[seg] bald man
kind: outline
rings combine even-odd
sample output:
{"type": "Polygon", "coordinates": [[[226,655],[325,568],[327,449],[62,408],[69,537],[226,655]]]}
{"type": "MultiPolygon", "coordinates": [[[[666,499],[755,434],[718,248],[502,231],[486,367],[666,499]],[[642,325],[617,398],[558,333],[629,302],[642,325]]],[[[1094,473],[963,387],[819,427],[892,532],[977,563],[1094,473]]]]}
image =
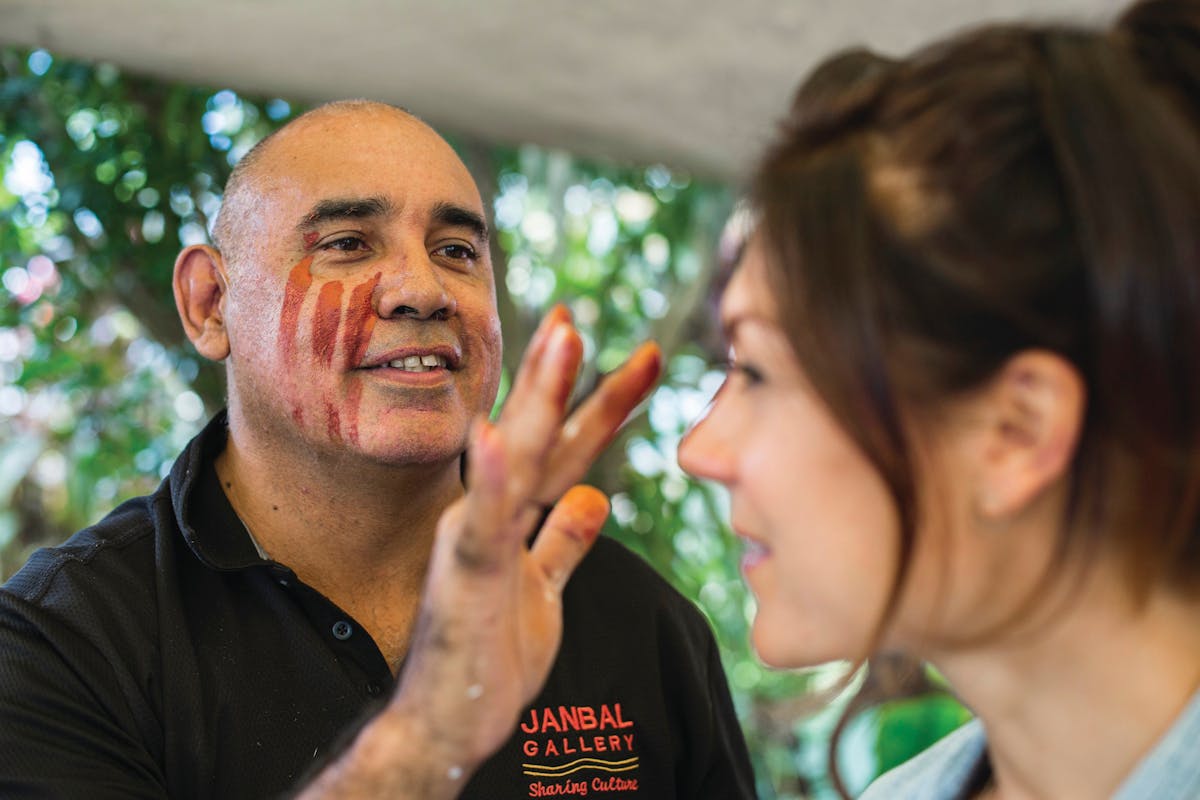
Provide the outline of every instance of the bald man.
{"type": "Polygon", "coordinates": [[[604,539],[583,557],[607,510],[602,501],[572,486],[658,376],[658,352],[644,347],[567,421],[562,417],[582,348],[563,311],[553,312],[538,332],[500,421],[484,423],[499,384],[501,343],[484,208],[471,176],[446,142],[421,121],[394,107],[353,100],[322,107],[290,123],[247,154],[229,181],[212,245],[186,247],[175,264],[176,305],[188,336],[202,356],[225,363],[229,405],[190,443],[155,494],[128,502],[60,547],[41,551],[0,590],[0,797],[266,797],[297,791],[308,797],[518,798],[577,794],[617,798],[738,798],[754,796],[747,758],[711,633],[700,615],[635,556],[604,539]],[[543,512],[566,493],[529,550],[523,544],[543,512]],[[465,495],[463,457],[470,444],[472,455],[465,495]]]}

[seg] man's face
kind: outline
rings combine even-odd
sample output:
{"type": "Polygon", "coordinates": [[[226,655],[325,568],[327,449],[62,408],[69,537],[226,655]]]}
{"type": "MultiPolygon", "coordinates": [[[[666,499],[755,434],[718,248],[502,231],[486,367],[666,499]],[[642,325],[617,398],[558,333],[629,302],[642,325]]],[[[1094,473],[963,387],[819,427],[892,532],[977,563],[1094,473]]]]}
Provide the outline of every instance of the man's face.
{"type": "Polygon", "coordinates": [[[231,414],[264,440],[330,453],[358,453],[383,462],[399,464],[434,463],[455,457],[464,448],[470,420],[491,408],[499,381],[501,338],[481,199],[472,178],[449,146],[425,125],[394,110],[372,108],[334,112],[301,121],[270,142],[251,171],[255,202],[237,230],[234,262],[226,265],[228,284],[223,310],[230,343],[228,366],[231,414]]]}

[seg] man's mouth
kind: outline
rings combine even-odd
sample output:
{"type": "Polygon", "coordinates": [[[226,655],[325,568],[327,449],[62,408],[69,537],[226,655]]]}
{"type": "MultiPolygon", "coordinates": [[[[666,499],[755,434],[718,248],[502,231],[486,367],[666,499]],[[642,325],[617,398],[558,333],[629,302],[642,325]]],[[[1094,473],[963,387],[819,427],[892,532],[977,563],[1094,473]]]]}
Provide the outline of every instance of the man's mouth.
{"type": "Polygon", "coordinates": [[[445,369],[448,365],[447,360],[442,356],[430,353],[430,354],[411,355],[380,364],[379,367],[388,367],[408,372],[424,372],[435,369],[445,369]]]}

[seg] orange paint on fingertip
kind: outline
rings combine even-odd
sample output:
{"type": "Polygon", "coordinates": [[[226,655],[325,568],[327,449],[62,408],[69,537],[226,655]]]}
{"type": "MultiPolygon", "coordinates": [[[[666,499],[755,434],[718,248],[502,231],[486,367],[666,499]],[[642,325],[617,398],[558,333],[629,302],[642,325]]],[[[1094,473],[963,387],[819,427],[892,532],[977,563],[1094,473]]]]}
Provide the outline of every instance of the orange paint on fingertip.
{"type": "MultiPolygon", "coordinates": [[[[612,381],[606,387],[618,405],[627,405],[631,408],[644,397],[661,375],[663,363],[662,351],[655,342],[649,341],[639,346],[621,368],[606,377],[606,381],[612,381]]],[[[622,411],[622,415],[628,411],[622,411]]]]}
{"type": "Polygon", "coordinates": [[[565,322],[570,322],[572,318],[570,311],[566,305],[560,302],[555,304],[547,314],[546,319],[554,324],[565,322]]]}
{"type": "Polygon", "coordinates": [[[656,380],[661,373],[663,364],[663,355],[660,347],[655,341],[648,341],[640,345],[629,358],[630,365],[635,373],[645,376],[649,382],[656,380]]]}
{"type": "Polygon", "coordinates": [[[609,498],[601,491],[591,486],[581,484],[572,487],[562,496],[555,509],[556,513],[563,516],[568,531],[590,540],[594,539],[599,533],[609,514],[610,506],[609,498]]]}

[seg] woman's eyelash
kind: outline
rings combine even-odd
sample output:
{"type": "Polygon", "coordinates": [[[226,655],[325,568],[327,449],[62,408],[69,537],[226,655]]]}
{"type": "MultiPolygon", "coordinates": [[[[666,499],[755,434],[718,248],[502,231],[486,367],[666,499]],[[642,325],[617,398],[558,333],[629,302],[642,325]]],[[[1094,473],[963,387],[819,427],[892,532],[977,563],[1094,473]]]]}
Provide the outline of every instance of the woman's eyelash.
{"type": "Polygon", "coordinates": [[[739,374],[743,376],[749,384],[755,384],[760,383],[765,379],[762,371],[752,364],[744,361],[731,360],[726,363],[726,371],[731,374],[739,374]]]}

